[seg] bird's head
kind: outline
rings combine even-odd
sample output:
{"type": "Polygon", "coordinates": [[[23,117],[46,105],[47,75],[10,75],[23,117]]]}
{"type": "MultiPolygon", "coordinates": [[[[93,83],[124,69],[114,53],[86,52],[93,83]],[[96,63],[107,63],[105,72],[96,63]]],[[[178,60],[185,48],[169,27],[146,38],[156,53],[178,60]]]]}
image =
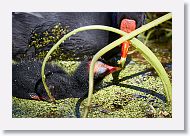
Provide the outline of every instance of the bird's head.
{"type": "MultiPolygon", "coordinates": [[[[94,79],[99,79],[103,78],[109,74],[110,74],[119,70],[121,70],[121,68],[120,67],[116,67],[110,66],[100,61],[98,61],[95,63],[94,70],[94,79]]],[[[89,69],[90,67],[91,60],[89,63],[89,69]]]]}
{"type": "MultiPolygon", "coordinates": [[[[88,86],[89,74],[90,67],[91,61],[91,59],[87,59],[83,61],[82,61],[78,68],[76,70],[72,77],[73,79],[83,86],[88,86]]],[[[98,61],[95,63],[94,70],[94,82],[95,84],[101,82],[104,77],[111,73],[121,70],[121,68],[120,67],[116,67],[110,66],[100,61],[98,61]]]]}

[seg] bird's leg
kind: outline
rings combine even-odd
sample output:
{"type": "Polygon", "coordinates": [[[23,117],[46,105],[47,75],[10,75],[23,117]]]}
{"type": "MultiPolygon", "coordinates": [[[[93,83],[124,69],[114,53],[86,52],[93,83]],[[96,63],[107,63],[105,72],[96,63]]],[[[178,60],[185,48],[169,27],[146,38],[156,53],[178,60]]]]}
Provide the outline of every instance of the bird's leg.
{"type": "Polygon", "coordinates": [[[119,79],[118,81],[119,77],[119,75],[121,70],[120,70],[118,71],[117,71],[113,73],[112,74],[113,80],[111,80],[115,83],[118,83],[119,79]]]}

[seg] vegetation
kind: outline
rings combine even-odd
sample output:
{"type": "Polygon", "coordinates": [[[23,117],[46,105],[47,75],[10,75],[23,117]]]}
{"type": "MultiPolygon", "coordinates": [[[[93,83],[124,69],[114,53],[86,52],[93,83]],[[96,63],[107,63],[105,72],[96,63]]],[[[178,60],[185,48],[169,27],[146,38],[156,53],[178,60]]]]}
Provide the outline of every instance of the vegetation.
{"type": "MultiPolygon", "coordinates": [[[[128,56],[132,57],[132,61],[123,69],[119,76],[119,79],[117,83],[113,82],[113,79],[111,75],[107,76],[103,81],[101,85],[98,86],[99,90],[92,97],[92,102],[89,106],[90,108],[89,112],[88,117],[99,118],[108,118],[112,117],[125,118],[147,118],[151,117],[155,118],[164,117],[172,117],[172,108],[171,103],[165,103],[166,97],[165,97],[163,85],[161,80],[151,66],[138,52],[134,52],[134,53],[128,56]]],[[[29,117],[33,118],[38,117],[66,118],[75,117],[75,105],[78,100],[77,98],[72,98],[61,100],[56,100],[56,104],[50,103],[43,101],[29,100],[21,99],[13,97],[13,102],[12,100],[13,107],[12,114],[14,118],[25,118],[29,117]]],[[[164,23],[141,34],[140,35],[141,40],[145,42],[160,61],[164,66],[166,71],[169,76],[170,82],[172,81],[172,72],[171,65],[172,59],[171,36],[171,20],[164,23]],[[164,37],[165,41],[164,39],[160,44],[156,41],[160,41],[160,37],[164,37]],[[157,31],[158,27],[161,31],[157,31]]],[[[34,42],[31,43],[30,46],[35,46],[36,49],[44,48],[43,43],[49,44],[50,37],[47,39],[37,39],[41,36],[46,35],[50,32],[57,32],[60,36],[53,42],[56,42],[64,35],[66,31],[58,25],[50,30],[48,30],[41,35],[34,35],[34,42]]],[[[63,69],[72,74],[80,62],[76,61],[60,61],[62,57],[58,58],[56,57],[63,56],[60,52],[58,47],[51,55],[49,59],[52,57],[57,58],[52,62],[63,67],[63,69]]],[[[147,13],[147,21],[151,20],[155,17],[161,16],[160,14],[150,13],[152,14],[147,13]],[[151,15],[153,16],[151,19],[151,15]]],[[[84,115],[85,107],[87,103],[87,99],[85,99],[81,105],[80,111],[82,115],[84,115]]],[[[47,52],[39,52],[38,57],[43,59],[47,52]]]]}

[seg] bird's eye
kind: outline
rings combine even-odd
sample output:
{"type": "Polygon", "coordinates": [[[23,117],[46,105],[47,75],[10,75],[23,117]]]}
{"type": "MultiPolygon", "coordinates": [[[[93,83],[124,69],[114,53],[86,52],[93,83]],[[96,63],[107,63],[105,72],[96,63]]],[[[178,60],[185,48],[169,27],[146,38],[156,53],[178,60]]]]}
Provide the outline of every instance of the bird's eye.
{"type": "Polygon", "coordinates": [[[105,73],[107,70],[107,68],[103,67],[99,67],[97,72],[96,73],[100,75],[105,73]]]}

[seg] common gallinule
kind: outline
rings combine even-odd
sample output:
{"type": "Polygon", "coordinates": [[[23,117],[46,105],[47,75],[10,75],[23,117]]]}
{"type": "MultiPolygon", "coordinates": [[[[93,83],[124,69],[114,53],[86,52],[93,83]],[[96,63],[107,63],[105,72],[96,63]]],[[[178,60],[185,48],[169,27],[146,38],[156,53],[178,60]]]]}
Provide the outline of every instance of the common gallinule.
{"type": "MultiPolygon", "coordinates": [[[[14,60],[20,60],[20,58],[35,58],[33,57],[43,58],[47,51],[63,36],[70,31],[83,26],[92,25],[102,25],[111,26],[117,28],[129,26],[128,24],[122,25],[122,20],[128,19],[129,20],[134,20],[136,27],[141,26],[144,22],[145,18],[145,14],[142,12],[35,12],[31,13],[14,12],[12,15],[12,48],[12,56],[14,60]]],[[[83,60],[84,56],[92,56],[109,43],[115,40],[120,37],[119,35],[105,31],[97,30],[92,30],[88,31],[80,32],[72,36],[62,44],[61,44],[59,49],[51,56],[59,59],[65,60],[69,58],[75,59],[79,59],[83,60]]],[[[106,60],[110,59],[121,51],[121,47],[117,47],[104,55],[103,58],[106,60]]],[[[122,58],[126,52],[122,51],[122,58]]]]}
{"type": "MultiPolygon", "coordinates": [[[[46,65],[45,76],[46,74],[46,82],[52,94],[55,99],[74,98],[82,98],[88,91],[88,75],[89,71],[90,61],[86,59],[82,62],[81,63],[76,70],[73,75],[71,75],[67,74],[64,70],[56,65],[50,64],[50,63],[46,65]]],[[[13,64],[12,71],[12,95],[15,97],[26,99],[45,100],[49,101],[49,99],[42,83],[41,74],[41,68],[42,64],[41,61],[30,61],[26,60],[28,61],[23,61],[17,64],[13,64]]],[[[94,79],[95,85],[99,82],[107,75],[116,71],[120,69],[119,67],[113,67],[103,63],[101,61],[97,61],[95,65],[94,74],[95,74],[94,79]]]]}

